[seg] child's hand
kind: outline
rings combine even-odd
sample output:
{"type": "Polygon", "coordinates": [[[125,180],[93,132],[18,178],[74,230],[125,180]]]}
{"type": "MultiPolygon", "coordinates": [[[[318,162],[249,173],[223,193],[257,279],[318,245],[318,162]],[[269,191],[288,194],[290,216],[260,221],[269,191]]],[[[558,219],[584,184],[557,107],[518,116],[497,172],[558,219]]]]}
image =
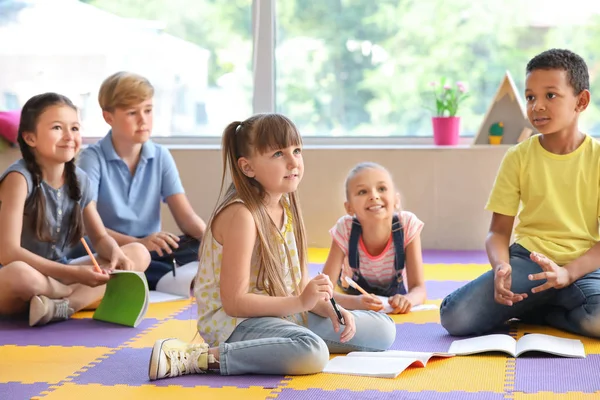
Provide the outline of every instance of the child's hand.
{"type": "Polygon", "coordinates": [[[114,250],[111,255],[111,258],[109,266],[109,270],[119,269],[122,270],[133,270],[133,263],[124,253],[121,248],[117,247],[114,250]]]}
{"type": "Polygon", "coordinates": [[[328,276],[324,274],[319,274],[308,283],[300,296],[300,300],[304,309],[306,310],[310,310],[314,308],[320,300],[327,301],[333,296],[333,286],[328,276]]]}
{"type": "Polygon", "coordinates": [[[94,287],[102,285],[107,283],[110,278],[110,276],[108,272],[104,270],[101,272],[96,272],[95,266],[91,265],[73,265],[72,277],[75,282],[80,283],[87,286],[94,287]]]}
{"type": "Polygon", "coordinates": [[[512,281],[511,279],[512,275],[512,267],[507,263],[502,263],[495,268],[494,283],[494,298],[497,303],[509,306],[511,306],[515,303],[527,298],[527,294],[515,294],[510,290],[512,281]]]}
{"type": "Polygon", "coordinates": [[[412,306],[411,302],[404,296],[399,294],[396,294],[388,299],[388,301],[393,310],[392,313],[395,314],[403,314],[407,313],[411,310],[412,306]]]}
{"type": "MultiPolygon", "coordinates": [[[[352,339],[356,332],[356,329],[354,317],[351,313],[342,307],[341,308],[338,304],[338,308],[343,318],[344,322],[344,329],[340,336],[340,342],[345,343],[352,339]]],[[[333,307],[329,307],[328,315],[332,322],[333,326],[335,332],[338,333],[340,329],[340,324],[336,314],[333,307]]]]}
{"type": "Polygon", "coordinates": [[[163,251],[168,254],[172,254],[172,249],[176,249],[179,247],[178,243],[180,239],[177,235],[167,232],[156,232],[138,241],[145,246],[150,252],[154,251],[161,257],[164,255],[163,251]]]}
{"type": "Polygon", "coordinates": [[[542,268],[543,272],[529,275],[529,280],[539,280],[546,279],[546,283],[543,284],[532,289],[532,293],[537,293],[552,288],[560,289],[570,285],[571,281],[570,275],[566,269],[557,265],[556,263],[549,259],[544,255],[534,252],[533,251],[530,255],[531,260],[537,263],[542,268]]]}
{"type": "Polygon", "coordinates": [[[378,312],[384,308],[384,305],[380,299],[375,296],[358,295],[359,305],[356,309],[370,310],[378,312]]]}

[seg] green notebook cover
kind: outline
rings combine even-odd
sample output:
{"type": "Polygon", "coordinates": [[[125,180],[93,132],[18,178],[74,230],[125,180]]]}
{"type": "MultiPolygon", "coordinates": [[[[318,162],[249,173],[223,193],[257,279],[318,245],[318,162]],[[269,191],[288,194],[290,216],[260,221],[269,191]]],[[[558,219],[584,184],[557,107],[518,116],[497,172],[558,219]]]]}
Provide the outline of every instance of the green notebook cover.
{"type": "Polygon", "coordinates": [[[149,292],[146,278],[143,272],[115,270],[111,272],[111,277],[107,284],[105,294],[100,304],[93,315],[93,319],[133,327],[137,327],[139,323],[143,320],[147,310],[149,301],[149,292]]]}

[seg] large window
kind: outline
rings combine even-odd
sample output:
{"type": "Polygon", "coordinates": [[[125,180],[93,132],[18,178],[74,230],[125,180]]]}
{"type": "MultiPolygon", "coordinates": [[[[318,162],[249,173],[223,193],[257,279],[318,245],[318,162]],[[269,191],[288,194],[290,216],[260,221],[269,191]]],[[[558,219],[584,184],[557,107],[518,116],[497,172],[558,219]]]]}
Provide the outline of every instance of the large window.
{"type": "MultiPolygon", "coordinates": [[[[276,89],[277,110],[290,116],[307,135],[362,136],[428,136],[432,134],[430,109],[434,104],[429,83],[446,76],[451,82],[464,81],[470,87],[471,96],[459,109],[463,135],[472,135],[477,131],[487,109],[506,71],[510,71],[523,98],[525,65],[532,56],[551,47],[565,47],[577,52],[587,60],[592,74],[593,85],[597,86],[600,49],[600,5],[588,1],[522,0],[500,0],[477,2],[466,0],[281,0],[277,2],[276,89]]],[[[584,113],[584,126],[600,134],[600,96],[595,96],[594,104],[584,113]]]]}
{"type": "Polygon", "coordinates": [[[467,0],[45,0],[0,0],[0,110],[19,108],[32,94],[53,90],[67,95],[80,107],[86,136],[102,136],[107,130],[96,100],[101,80],[118,70],[129,70],[147,76],[156,87],[154,136],[217,137],[231,120],[244,118],[258,111],[275,111],[287,114],[306,136],[347,137],[431,137],[432,100],[429,83],[446,76],[452,82],[465,81],[471,94],[459,109],[463,137],[475,134],[506,71],[510,71],[522,98],[525,64],[533,55],[552,47],[566,47],[584,56],[590,69],[593,102],[582,118],[583,129],[600,135],[600,95],[596,95],[600,66],[600,2],[581,0],[493,0],[482,2],[467,0]]]}
{"type": "Polygon", "coordinates": [[[145,75],[156,89],[153,136],[218,136],[231,118],[243,118],[252,113],[252,72],[251,0],[148,0],[144,1],[132,0],[0,0],[0,110],[21,107],[28,98],[43,91],[54,91],[67,95],[80,107],[84,136],[103,136],[109,127],[104,123],[97,101],[98,89],[103,79],[121,69],[145,75]]]}

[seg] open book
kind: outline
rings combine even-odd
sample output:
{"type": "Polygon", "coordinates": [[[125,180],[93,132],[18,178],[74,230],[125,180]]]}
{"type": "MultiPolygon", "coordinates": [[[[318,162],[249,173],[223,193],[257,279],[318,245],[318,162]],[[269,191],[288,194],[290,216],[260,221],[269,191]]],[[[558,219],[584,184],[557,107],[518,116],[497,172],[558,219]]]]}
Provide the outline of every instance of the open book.
{"type": "Polygon", "coordinates": [[[172,273],[168,273],[161,278],[157,283],[156,290],[150,291],[149,298],[151,303],[165,302],[172,301],[189,299],[191,296],[191,287],[198,269],[198,262],[192,262],[179,267],[177,267],[175,277],[172,273]]]}
{"type": "MultiPolygon", "coordinates": [[[[440,308],[437,305],[433,304],[420,304],[422,305],[418,305],[411,308],[410,312],[424,311],[429,310],[435,310],[440,308]]],[[[380,299],[384,306],[385,307],[381,310],[379,312],[388,314],[393,312],[393,308],[390,305],[388,301],[389,299],[388,297],[382,296],[377,295],[376,297],[380,299]]]]}
{"type": "Polygon", "coordinates": [[[511,336],[504,334],[493,334],[454,341],[447,352],[459,355],[467,355],[486,352],[503,352],[509,354],[515,358],[526,352],[534,351],[547,353],[564,357],[585,358],[586,356],[583,344],[580,340],[563,338],[544,334],[527,334],[516,340],[511,336]]]}
{"type": "Polygon", "coordinates": [[[339,356],[330,360],[324,369],[322,373],[329,373],[372,377],[389,378],[396,378],[399,374],[412,365],[420,367],[425,367],[430,359],[434,357],[440,357],[445,358],[454,356],[453,354],[445,353],[434,353],[403,351],[390,350],[381,352],[353,352],[349,353],[345,356],[339,356]]]}
{"type": "Polygon", "coordinates": [[[111,276],[106,286],[105,294],[101,302],[93,315],[93,319],[134,327],[137,327],[144,317],[147,311],[148,307],[149,292],[146,278],[143,272],[118,270],[114,270],[110,272],[111,276]]]}

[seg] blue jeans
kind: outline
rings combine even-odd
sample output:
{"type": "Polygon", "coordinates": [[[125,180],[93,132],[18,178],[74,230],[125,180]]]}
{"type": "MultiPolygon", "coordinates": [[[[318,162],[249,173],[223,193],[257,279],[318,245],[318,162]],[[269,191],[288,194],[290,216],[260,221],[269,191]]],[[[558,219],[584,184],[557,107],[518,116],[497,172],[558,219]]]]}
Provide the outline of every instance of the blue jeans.
{"type": "Polygon", "coordinates": [[[391,318],[385,314],[368,311],[357,310],[352,312],[356,325],[356,334],[348,343],[340,343],[339,338],[344,326],[340,326],[340,333],[335,333],[331,320],[308,312],[308,328],[280,318],[272,317],[249,318],[239,324],[226,342],[220,344],[220,374],[225,375],[258,374],[291,375],[301,375],[321,372],[328,361],[330,353],[347,353],[351,351],[385,351],[394,343],[397,328],[391,318]]]}
{"type": "Polygon", "coordinates": [[[497,303],[494,299],[494,272],[491,270],[447,296],[443,301],[440,309],[441,325],[452,335],[460,336],[485,334],[498,328],[511,318],[517,318],[526,323],[547,325],[577,334],[592,337],[600,337],[600,269],[588,274],[564,289],[549,289],[536,294],[531,293],[531,289],[544,283],[546,280],[530,281],[527,275],[542,272],[541,267],[530,259],[530,252],[519,244],[513,244],[510,248],[510,263],[512,267],[512,285],[510,289],[515,293],[527,293],[528,297],[522,301],[509,306],[497,303]]]}

